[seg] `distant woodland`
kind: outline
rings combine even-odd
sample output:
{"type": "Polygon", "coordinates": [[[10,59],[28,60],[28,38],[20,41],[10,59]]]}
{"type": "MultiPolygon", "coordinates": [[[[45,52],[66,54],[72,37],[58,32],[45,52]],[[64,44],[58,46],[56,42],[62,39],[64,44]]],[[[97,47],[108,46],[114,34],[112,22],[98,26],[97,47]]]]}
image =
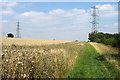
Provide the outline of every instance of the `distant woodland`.
{"type": "Polygon", "coordinates": [[[102,43],[108,45],[113,45],[111,46],[120,48],[120,33],[111,34],[109,33],[97,32],[99,33],[89,33],[89,38],[90,42],[95,42],[102,43]]]}

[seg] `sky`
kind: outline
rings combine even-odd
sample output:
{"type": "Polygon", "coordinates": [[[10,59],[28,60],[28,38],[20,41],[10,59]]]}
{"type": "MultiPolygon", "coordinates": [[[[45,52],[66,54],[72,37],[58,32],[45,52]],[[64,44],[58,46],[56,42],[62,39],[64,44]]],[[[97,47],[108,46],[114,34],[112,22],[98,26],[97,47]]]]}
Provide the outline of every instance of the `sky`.
{"type": "Polygon", "coordinates": [[[88,35],[91,31],[91,25],[90,20],[91,22],[92,18],[90,15],[92,14],[91,6],[95,6],[98,8],[97,13],[98,15],[97,20],[99,24],[97,26],[98,31],[108,33],[117,33],[118,31],[118,3],[116,2],[2,2],[0,5],[2,5],[2,7],[0,11],[0,16],[2,16],[2,19],[0,19],[0,24],[2,24],[2,32],[0,33],[4,38],[8,33],[12,32],[15,36],[16,32],[16,24],[19,19],[20,23],[20,29],[21,37],[24,38],[41,39],[54,40],[52,39],[59,40],[73,41],[77,40],[82,41],[87,41],[88,39],[88,35]]]}
{"type": "Polygon", "coordinates": [[[0,1],[9,2],[119,2],[119,0],[0,0],[0,1]]]}

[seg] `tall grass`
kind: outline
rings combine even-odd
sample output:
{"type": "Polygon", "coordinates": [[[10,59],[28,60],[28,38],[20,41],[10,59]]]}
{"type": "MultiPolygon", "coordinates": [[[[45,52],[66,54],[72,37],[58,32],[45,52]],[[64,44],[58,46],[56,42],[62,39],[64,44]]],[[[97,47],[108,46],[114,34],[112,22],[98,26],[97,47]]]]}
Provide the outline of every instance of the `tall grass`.
{"type": "Polygon", "coordinates": [[[68,69],[74,65],[75,60],[76,60],[78,55],[80,55],[80,53],[83,47],[84,43],[78,42],[71,42],[67,43],[56,44],[48,45],[40,45],[42,46],[34,45],[30,46],[26,45],[14,45],[16,44],[10,45],[3,45],[2,48],[2,77],[5,78],[63,78],[66,73],[67,73],[68,69]]]}
{"type": "Polygon", "coordinates": [[[106,45],[99,43],[90,42],[91,45],[94,46],[97,51],[98,52],[107,59],[108,63],[109,61],[120,73],[120,63],[119,65],[120,61],[120,57],[118,48],[115,48],[109,45],[106,45]]]}

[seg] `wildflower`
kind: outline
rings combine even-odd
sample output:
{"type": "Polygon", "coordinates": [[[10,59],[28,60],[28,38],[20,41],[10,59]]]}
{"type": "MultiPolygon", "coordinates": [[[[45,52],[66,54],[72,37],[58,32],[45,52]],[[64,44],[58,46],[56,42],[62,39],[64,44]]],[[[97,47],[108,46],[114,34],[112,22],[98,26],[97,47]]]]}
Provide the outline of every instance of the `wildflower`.
{"type": "Polygon", "coordinates": [[[8,62],[8,59],[6,59],[6,62],[8,62]]]}
{"type": "Polygon", "coordinates": [[[7,50],[8,49],[3,50],[6,52],[7,50]]]}
{"type": "Polygon", "coordinates": [[[26,74],[22,74],[23,78],[27,77],[26,76],[26,74]]]}
{"type": "Polygon", "coordinates": [[[34,63],[34,61],[31,62],[34,63]]]}
{"type": "Polygon", "coordinates": [[[25,79],[26,75],[26,74],[24,74],[23,76],[25,79]]]}
{"type": "Polygon", "coordinates": [[[22,62],[18,62],[18,64],[22,64],[22,62]]]}

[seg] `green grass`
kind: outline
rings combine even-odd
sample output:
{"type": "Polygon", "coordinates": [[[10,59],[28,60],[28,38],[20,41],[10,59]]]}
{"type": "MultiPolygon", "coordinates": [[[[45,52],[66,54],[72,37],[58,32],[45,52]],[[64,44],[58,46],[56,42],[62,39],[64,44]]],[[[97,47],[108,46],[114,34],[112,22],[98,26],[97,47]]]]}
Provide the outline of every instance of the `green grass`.
{"type": "Polygon", "coordinates": [[[86,43],[85,47],[84,45],[84,49],[83,51],[76,62],[73,68],[69,70],[67,74],[64,76],[71,78],[120,78],[118,75],[117,71],[114,69],[112,65],[105,60],[101,61],[97,60],[96,58],[101,55],[98,53],[97,52],[93,46],[88,43],[86,43]]]}

